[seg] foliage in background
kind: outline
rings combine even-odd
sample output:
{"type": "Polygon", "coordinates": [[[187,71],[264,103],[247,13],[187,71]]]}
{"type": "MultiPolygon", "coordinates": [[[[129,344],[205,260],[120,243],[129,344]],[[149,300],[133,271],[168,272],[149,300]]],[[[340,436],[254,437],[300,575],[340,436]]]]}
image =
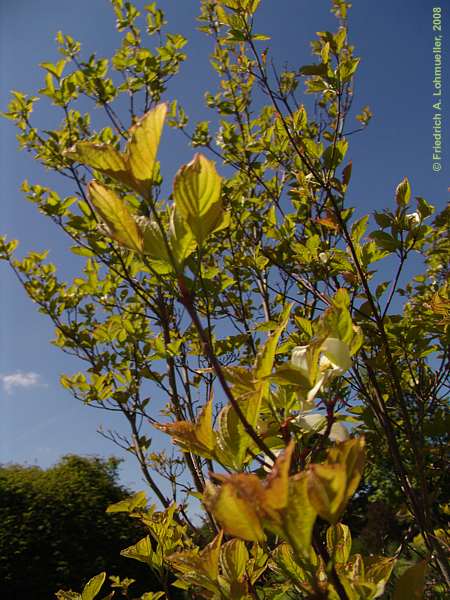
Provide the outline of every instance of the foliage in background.
{"type": "MultiPolygon", "coordinates": [[[[50,98],[63,119],[58,129],[40,131],[31,120],[34,98],[16,91],[6,114],[19,128],[19,143],[46,167],[65,176],[74,186],[74,194],[63,198],[51,188],[24,182],[24,194],[73,240],[72,252],[84,259],[84,270],[71,281],[63,281],[44,253],[33,252],[21,260],[13,254],[18,242],[3,239],[2,253],[31,297],[56,325],[56,345],[85,362],[86,370],[62,377],[62,384],[83,402],[122,413],[128,431],[105,434],[137,458],[153,499],[163,510],[148,506],[143,493],[113,507],[143,521],[149,535],[123,553],[150,566],[160,579],[160,597],[173,598],[174,588],[185,589],[189,598],[277,599],[302,598],[353,600],[420,597],[426,581],[426,593],[438,598],[449,586],[445,450],[449,306],[447,283],[448,210],[438,214],[424,198],[413,198],[408,178],[402,178],[387,209],[355,220],[346,200],[353,168],[346,156],[351,136],[370,122],[370,108],[353,109],[353,80],[360,61],[348,39],[346,1],[332,0],[336,32],[319,31],[312,44],[313,64],[275,70],[266,35],[256,30],[258,0],[201,0],[200,28],[213,42],[211,61],[221,83],[205,96],[212,120],[191,124],[179,101],[167,101],[170,80],[186,58],[182,35],[166,33],[164,15],[154,2],[145,7],[142,27],[138,9],[129,2],[112,0],[123,42],[112,58],[82,57],[80,43],[59,32],[57,39],[62,58],[57,64],[43,63],[45,86],[39,93],[50,98]],[[183,133],[200,152],[168,179],[156,156],[164,124],[183,133]],[[90,114],[77,110],[80,97],[104,109],[105,127],[93,129],[90,114]],[[202,500],[206,525],[199,531],[189,509],[193,497],[202,500]],[[153,427],[170,435],[175,445],[170,449],[157,447],[152,438],[153,427]],[[424,270],[407,282],[405,266],[420,254],[424,270]],[[304,82],[309,99],[302,105],[297,97],[304,82]],[[380,523],[377,510],[388,516],[389,523],[380,523]],[[178,575],[175,587],[169,584],[171,572],[178,575]],[[157,41],[148,47],[143,34],[157,41]]],[[[106,575],[100,574],[81,594],[61,597],[90,599],[97,594],[106,575]]]]}
{"type": "Polygon", "coordinates": [[[113,517],[105,513],[108,505],[128,497],[130,492],[118,484],[118,461],[114,459],[87,458],[68,454],[51,468],[44,470],[34,466],[4,465],[0,467],[0,582],[1,597],[5,600],[21,598],[32,598],[36,600],[48,600],[58,588],[68,589],[79,586],[101,570],[107,569],[110,574],[123,577],[127,576],[145,580],[145,590],[157,585],[157,581],[142,568],[136,568],[120,556],[121,549],[132,541],[140,539],[145,530],[140,524],[117,516],[113,517]]]}

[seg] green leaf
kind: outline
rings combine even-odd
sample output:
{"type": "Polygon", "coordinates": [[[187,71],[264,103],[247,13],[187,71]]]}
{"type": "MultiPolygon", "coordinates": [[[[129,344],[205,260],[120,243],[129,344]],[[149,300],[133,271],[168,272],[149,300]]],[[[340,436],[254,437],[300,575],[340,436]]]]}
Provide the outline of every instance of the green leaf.
{"type": "Polygon", "coordinates": [[[142,236],[143,244],[142,253],[149,257],[152,267],[160,274],[167,274],[173,270],[170,260],[167,247],[169,243],[168,239],[165,240],[158,223],[144,216],[140,216],[135,219],[137,225],[142,236]]]}
{"type": "MultiPolygon", "coordinates": [[[[226,405],[219,414],[218,419],[218,429],[216,433],[217,438],[216,457],[218,461],[227,466],[240,470],[246,461],[247,455],[247,451],[254,443],[245,430],[240,419],[231,405],[226,405]]],[[[263,392],[263,386],[260,385],[250,392],[240,395],[236,399],[240,406],[242,411],[250,424],[255,427],[259,414],[263,392]]]]}
{"type": "Polygon", "coordinates": [[[299,74],[307,76],[323,76],[327,75],[327,65],[320,63],[322,64],[306,65],[299,69],[299,74]]]}
{"type": "Polygon", "coordinates": [[[129,130],[130,138],[124,153],[119,152],[110,144],[102,144],[84,141],[78,143],[64,154],[69,158],[87,165],[116,180],[146,197],[154,176],[156,161],[156,155],[167,110],[166,103],[161,103],[147,113],[134,125],[129,130]]]}
{"type": "Polygon", "coordinates": [[[400,246],[399,242],[386,232],[377,230],[370,233],[370,238],[374,240],[379,248],[386,251],[392,251],[396,249],[400,246]]]}
{"type": "Polygon", "coordinates": [[[365,568],[365,580],[376,585],[376,593],[375,598],[379,597],[384,593],[386,585],[390,577],[396,562],[396,559],[382,556],[372,556],[364,558],[365,568]]]}
{"type": "Polygon", "coordinates": [[[339,519],[341,515],[341,507],[345,498],[345,491],[346,479],[345,470],[342,465],[318,464],[320,465],[311,465],[308,474],[308,496],[310,501],[314,508],[321,517],[331,523],[336,523],[339,519]]]}
{"type": "Polygon", "coordinates": [[[342,179],[344,186],[348,186],[349,183],[351,178],[352,170],[352,163],[351,161],[343,168],[342,173],[342,179]]]}
{"type": "Polygon", "coordinates": [[[324,166],[328,169],[335,169],[343,161],[346,154],[348,148],[348,144],[347,140],[340,140],[335,143],[337,144],[332,144],[326,148],[323,154],[323,158],[324,166]]]}
{"type": "Polygon", "coordinates": [[[344,465],[346,474],[346,502],[355,493],[360,481],[364,467],[365,457],[365,439],[362,437],[356,437],[336,445],[329,450],[327,459],[329,463],[341,464],[344,465]]]}
{"type": "Polygon", "coordinates": [[[193,160],[179,170],[175,178],[173,193],[177,212],[185,220],[198,244],[202,244],[209,235],[220,226],[223,218],[223,207],[220,199],[221,191],[221,178],[218,174],[213,163],[200,154],[196,154],[193,160]]]}
{"type": "Polygon", "coordinates": [[[409,181],[405,176],[404,178],[397,187],[395,194],[395,198],[397,205],[402,207],[406,206],[409,202],[411,194],[411,190],[410,186],[409,181]]]}
{"type": "Polygon", "coordinates": [[[433,206],[427,202],[424,198],[420,197],[416,197],[418,210],[419,214],[420,214],[421,220],[423,220],[430,216],[434,211],[435,210],[433,206]]]}
{"type": "Polygon", "coordinates": [[[191,230],[174,205],[171,213],[170,226],[170,235],[171,247],[174,259],[180,265],[194,252],[197,246],[196,240],[194,238],[191,230]]]}
{"type": "Polygon", "coordinates": [[[351,228],[351,236],[353,241],[359,242],[364,234],[366,230],[369,217],[366,215],[354,223],[351,228]]]}
{"type": "Polygon", "coordinates": [[[136,509],[142,509],[146,508],[147,503],[147,499],[146,495],[144,491],[140,491],[131,496],[131,497],[108,506],[106,510],[107,513],[111,513],[124,512],[128,513],[132,512],[136,509]]]}
{"type": "Polygon", "coordinates": [[[167,111],[167,104],[161,103],[147,113],[129,129],[130,137],[125,154],[125,159],[127,166],[134,180],[136,189],[145,196],[153,180],[155,168],[157,152],[167,111]]]}
{"type": "MultiPolygon", "coordinates": [[[[170,555],[167,559],[174,568],[189,576],[193,573],[201,576],[205,576],[209,581],[214,582],[217,580],[219,573],[219,559],[223,534],[221,530],[213,540],[198,553],[191,551],[180,552],[170,555]]],[[[185,579],[189,581],[190,577],[185,579]]]]}
{"type": "Polygon", "coordinates": [[[132,183],[130,176],[127,171],[127,167],[123,155],[110,144],[105,144],[83,141],[78,143],[73,147],[64,153],[65,156],[78,162],[85,164],[107,176],[113,178],[130,187],[132,183]]]}
{"type": "Polygon", "coordinates": [[[265,483],[265,488],[263,496],[262,507],[270,516],[273,511],[284,509],[288,506],[289,494],[289,472],[292,456],[295,446],[292,440],[284,451],[279,454],[271,471],[265,483]]]}
{"type": "Polygon", "coordinates": [[[188,421],[178,421],[173,423],[162,425],[154,425],[159,429],[170,435],[174,441],[185,451],[198,453],[206,458],[213,458],[216,441],[212,426],[212,398],[205,404],[198,417],[196,423],[188,421]]]}
{"type": "Polygon", "coordinates": [[[254,374],[255,380],[260,380],[269,376],[272,372],[277,346],[281,335],[287,326],[290,314],[292,308],[292,304],[285,306],[278,325],[271,335],[269,337],[257,356],[254,369],[254,374]]]}
{"type": "Polygon", "coordinates": [[[326,534],[327,546],[330,556],[334,563],[339,563],[343,564],[347,562],[350,556],[352,541],[350,530],[348,526],[341,523],[337,523],[334,525],[329,527],[326,534]]]}
{"type": "Polygon", "coordinates": [[[253,492],[256,485],[259,492],[260,482],[256,476],[248,476],[241,474],[230,475],[229,480],[219,486],[215,486],[208,482],[204,493],[204,501],[206,505],[220,523],[227,534],[249,541],[262,542],[266,539],[259,517],[257,515],[253,492]]]}
{"type": "Polygon", "coordinates": [[[283,519],[283,527],[287,539],[298,554],[303,555],[309,555],[311,546],[312,533],[317,514],[317,511],[309,497],[307,488],[308,482],[306,473],[300,473],[291,478],[289,482],[288,495],[288,500],[283,519]]]}
{"type": "Polygon", "coordinates": [[[269,380],[280,385],[292,385],[299,386],[306,390],[310,389],[312,384],[306,373],[288,364],[285,364],[276,369],[269,377],[269,380]]]}
{"type": "MultiPolygon", "coordinates": [[[[271,554],[271,558],[280,572],[291,581],[301,586],[302,584],[307,578],[305,571],[301,568],[295,559],[292,545],[285,542],[283,542],[274,549],[271,554]]],[[[281,600],[290,600],[288,595],[282,592],[281,600]]],[[[300,551],[298,555],[303,555],[300,551]]],[[[275,598],[279,598],[278,594],[275,598]]]]}
{"type": "Polygon", "coordinates": [[[81,599],[84,600],[92,600],[96,597],[100,590],[104,582],[106,577],[106,573],[102,572],[89,580],[85,586],[82,592],[81,599]]]}
{"type": "Polygon", "coordinates": [[[377,224],[383,229],[389,227],[392,223],[390,216],[384,213],[376,212],[374,212],[374,217],[377,224]]]}
{"type": "Polygon", "coordinates": [[[360,62],[360,58],[351,58],[346,61],[340,64],[338,69],[338,73],[340,78],[342,82],[348,81],[352,76],[355,72],[360,62]]]}
{"type": "Polygon", "coordinates": [[[422,600],[425,583],[425,577],[428,565],[427,566],[427,561],[424,560],[407,569],[400,577],[397,582],[392,600],[422,600]]]}
{"type": "Polygon", "coordinates": [[[126,548],[119,553],[125,557],[134,559],[149,565],[152,566],[152,559],[151,559],[153,552],[150,537],[146,536],[135,544],[126,548]]]}
{"type": "Polygon", "coordinates": [[[321,52],[321,56],[323,63],[327,64],[329,62],[329,58],[330,46],[329,42],[326,42],[322,48],[321,52]]]}
{"type": "Polygon", "coordinates": [[[352,438],[329,449],[326,463],[311,465],[308,472],[308,493],[310,500],[320,516],[332,524],[337,523],[344,511],[348,501],[355,492],[361,479],[364,463],[364,449],[365,443],[363,438],[352,438]]]}
{"type": "Polygon", "coordinates": [[[225,577],[231,582],[240,580],[246,571],[249,558],[249,554],[244,542],[239,539],[231,539],[222,546],[220,554],[220,563],[225,577]]]}
{"type": "Polygon", "coordinates": [[[106,226],[109,236],[120,244],[138,253],[142,253],[144,247],[143,236],[135,220],[123,201],[111,190],[96,181],[92,181],[88,187],[89,195],[92,203],[96,211],[106,226]]]}
{"type": "Polygon", "coordinates": [[[67,62],[65,59],[61,59],[63,60],[57,62],[56,64],[48,63],[40,63],[39,66],[44,69],[46,70],[53,75],[58,79],[61,77],[62,73],[67,62]]]}
{"type": "Polygon", "coordinates": [[[96,255],[94,252],[88,248],[83,247],[79,246],[72,246],[71,248],[71,252],[76,255],[87,257],[91,257],[96,255]]]}
{"type": "Polygon", "coordinates": [[[140,598],[140,600],[158,600],[164,597],[165,596],[165,592],[145,592],[140,598]]]}

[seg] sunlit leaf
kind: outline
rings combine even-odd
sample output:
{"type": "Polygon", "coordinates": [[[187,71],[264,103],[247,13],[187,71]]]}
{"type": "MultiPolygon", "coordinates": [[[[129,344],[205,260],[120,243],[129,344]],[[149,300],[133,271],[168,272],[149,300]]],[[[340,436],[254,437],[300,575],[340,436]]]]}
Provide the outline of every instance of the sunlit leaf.
{"type": "Polygon", "coordinates": [[[215,443],[215,436],[212,427],[212,398],[204,406],[197,419],[196,424],[189,421],[179,421],[163,425],[155,426],[171,436],[174,442],[178,444],[181,448],[189,452],[195,452],[207,458],[213,458],[215,443]]]}
{"type": "Polygon", "coordinates": [[[409,202],[411,194],[411,188],[408,180],[405,176],[396,189],[395,196],[396,201],[399,206],[406,206],[409,202]]]}
{"type": "Polygon", "coordinates": [[[364,438],[352,438],[336,445],[328,451],[328,457],[325,463],[311,465],[308,472],[308,493],[311,501],[320,516],[332,524],[336,524],[345,509],[348,501],[356,490],[362,475],[364,464],[364,438]]]}
{"type": "Polygon", "coordinates": [[[147,536],[140,540],[134,545],[128,547],[120,552],[120,554],[128,558],[131,558],[150,565],[153,563],[151,559],[153,552],[150,538],[151,537],[147,536]]]}
{"type": "Polygon", "coordinates": [[[182,572],[186,573],[190,571],[196,572],[205,576],[212,581],[216,581],[219,573],[219,559],[223,534],[221,530],[213,540],[198,553],[190,551],[180,552],[168,556],[167,559],[171,565],[182,572]]]}
{"type": "MultiPolygon", "coordinates": [[[[218,420],[217,441],[217,459],[224,464],[239,470],[246,461],[247,449],[254,445],[253,439],[249,436],[235,410],[231,405],[226,405],[219,414],[218,420]]],[[[256,425],[261,405],[263,392],[263,386],[253,384],[254,389],[236,398],[243,413],[249,424],[254,427],[256,425]]]]}
{"type": "Polygon", "coordinates": [[[147,499],[146,495],[144,491],[140,491],[126,499],[113,504],[109,505],[106,510],[107,513],[124,512],[129,513],[136,509],[142,509],[146,508],[147,503],[147,499]]]}
{"type": "Polygon", "coordinates": [[[109,236],[120,244],[136,252],[141,253],[143,249],[143,238],[136,222],[126,205],[114,192],[96,181],[92,181],[89,185],[89,195],[92,203],[97,213],[106,226],[109,236]]]}
{"type": "Polygon", "coordinates": [[[197,245],[191,230],[174,205],[171,213],[170,228],[170,239],[173,256],[178,264],[182,264],[194,251],[197,245]]]}
{"type": "Polygon", "coordinates": [[[89,580],[86,585],[85,585],[81,596],[82,600],[92,600],[96,597],[100,590],[104,582],[106,577],[106,573],[102,572],[89,580]]]}
{"type": "Polygon", "coordinates": [[[143,216],[139,216],[135,220],[141,234],[143,244],[142,253],[148,257],[153,268],[160,274],[165,274],[170,272],[174,269],[171,264],[168,250],[169,238],[165,239],[158,223],[153,220],[143,216]]]}
{"type": "Polygon", "coordinates": [[[283,521],[283,526],[290,543],[300,555],[309,555],[311,548],[311,540],[313,528],[317,515],[317,511],[310,499],[308,493],[308,478],[306,473],[300,473],[291,478],[289,482],[288,501],[283,521]]]}
{"type": "Polygon", "coordinates": [[[363,472],[365,459],[365,441],[363,437],[356,437],[336,445],[328,451],[328,459],[329,463],[344,464],[346,475],[346,495],[348,499],[355,493],[360,481],[363,472]]]}
{"type": "Polygon", "coordinates": [[[261,484],[258,478],[254,475],[235,474],[230,476],[221,486],[215,486],[208,482],[205,489],[204,502],[222,526],[227,534],[249,541],[261,542],[265,540],[265,535],[256,510],[255,499],[261,492],[261,484]]]}
{"type": "Polygon", "coordinates": [[[365,579],[376,585],[376,594],[374,598],[380,597],[384,593],[386,585],[390,577],[396,562],[395,558],[380,556],[371,556],[365,558],[365,579]]]}
{"type": "Polygon", "coordinates": [[[265,489],[263,497],[263,508],[268,512],[275,510],[279,510],[286,507],[288,503],[288,483],[290,464],[295,445],[292,441],[285,450],[278,456],[272,469],[265,483],[265,489]]]}
{"type": "Polygon", "coordinates": [[[125,153],[125,161],[135,183],[135,187],[144,195],[147,193],[153,179],[158,148],[167,111],[167,104],[161,103],[153,109],[149,111],[129,129],[130,138],[125,153]]]}
{"type": "Polygon", "coordinates": [[[121,182],[128,186],[131,186],[131,178],[127,171],[127,166],[123,155],[110,144],[103,144],[85,141],[77,142],[76,146],[65,152],[66,156],[99,171],[105,175],[121,182]]]}
{"type": "Polygon", "coordinates": [[[130,138],[123,154],[109,144],[103,144],[85,141],[79,142],[64,154],[69,158],[75,160],[90,167],[136,191],[146,197],[154,175],[157,151],[167,110],[167,104],[161,103],[147,113],[134,125],[129,130],[130,138]]]}
{"type": "Polygon", "coordinates": [[[281,335],[285,329],[288,323],[292,305],[287,305],[282,314],[278,325],[274,331],[271,334],[259,352],[256,361],[254,369],[254,375],[256,380],[262,379],[270,375],[272,371],[277,346],[281,335]]]}
{"type": "Polygon", "coordinates": [[[249,554],[244,542],[239,539],[231,539],[222,546],[220,554],[220,563],[225,576],[227,577],[229,581],[237,581],[243,576],[246,570],[249,558],[249,554]]]}
{"type": "Polygon", "coordinates": [[[173,192],[176,208],[180,215],[186,222],[191,230],[194,237],[199,244],[203,243],[210,233],[220,226],[223,216],[223,207],[220,199],[221,191],[221,178],[217,173],[214,163],[210,161],[200,154],[196,154],[193,160],[179,170],[175,178],[173,192]]]}
{"type": "Polygon", "coordinates": [[[348,526],[341,523],[337,523],[334,525],[330,526],[327,530],[326,536],[328,551],[332,560],[336,563],[346,563],[348,560],[351,552],[352,540],[350,530],[348,526]]]}
{"type": "Polygon", "coordinates": [[[345,468],[341,465],[320,464],[310,465],[308,476],[308,494],[310,501],[321,517],[331,523],[336,523],[339,519],[341,514],[340,510],[345,497],[346,481],[345,468]]]}

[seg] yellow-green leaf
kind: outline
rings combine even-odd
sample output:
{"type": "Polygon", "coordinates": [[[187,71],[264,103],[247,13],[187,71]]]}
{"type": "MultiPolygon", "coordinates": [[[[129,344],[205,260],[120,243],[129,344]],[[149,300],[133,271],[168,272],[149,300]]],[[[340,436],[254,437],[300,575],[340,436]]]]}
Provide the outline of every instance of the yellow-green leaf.
{"type": "Polygon", "coordinates": [[[255,498],[261,491],[261,484],[258,478],[254,475],[235,474],[228,477],[222,485],[218,486],[208,483],[205,489],[204,496],[204,503],[222,526],[227,534],[249,541],[261,542],[265,540],[265,535],[256,509],[255,498]]]}
{"type": "Polygon", "coordinates": [[[281,572],[283,576],[300,586],[308,580],[308,575],[303,568],[301,568],[296,560],[295,561],[292,545],[285,542],[283,542],[275,548],[271,554],[271,558],[276,566],[276,570],[281,572]]]}
{"type": "Polygon", "coordinates": [[[272,371],[277,346],[281,335],[285,329],[288,323],[290,313],[292,308],[292,304],[286,306],[280,318],[279,324],[269,337],[259,352],[256,361],[254,369],[254,375],[256,380],[262,379],[269,376],[272,371]]]}
{"type": "Polygon", "coordinates": [[[214,581],[218,578],[218,568],[221,544],[222,542],[223,533],[224,532],[220,531],[213,541],[206,546],[200,553],[200,557],[203,569],[210,579],[214,581]]]}
{"type": "Polygon", "coordinates": [[[199,552],[195,551],[188,551],[178,552],[170,555],[166,558],[174,568],[184,574],[192,575],[192,573],[196,573],[200,578],[204,576],[212,582],[217,580],[219,572],[218,566],[223,534],[221,530],[213,540],[199,552]]]}
{"type": "Polygon", "coordinates": [[[159,429],[170,435],[175,443],[179,445],[185,451],[197,453],[206,458],[213,458],[215,445],[215,435],[212,426],[212,399],[205,404],[195,424],[189,421],[179,421],[168,424],[155,426],[159,429]]]}
{"type": "Polygon", "coordinates": [[[406,206],[409,202],[411,194],[411,188],[408,180],[405,176],[396,189],[395,196],[396,201],[399,206],[406,206]]]}
{"type": "Polygon", "coordinates": [[[328,451],[327,461],[325,463],[311,465],[308,472],[308,492],[310,499],[320,516],[332,524],[336,523],[342,515],[349,500],[356,490],[362,475],[364,464],[364,449],[365,443],[364,438],[352,438],[336,445],[328,451]]]}
{"type": "Polygon", "coordinates": [[[380,556],[371,556],[365,558],[365,579],[376,586],[376,593],[375,598],[382,596],[393,569],[396,562],[395,558],[380,556]]]}
{"type": "Polygon", "coordinates": [[[153,553],[150,537],[146,535],[146,537],[140,540],[135,544],[126,548],[119,553],[127,558],[131,558],[147,564],[151,566],[152,562],[151,557],[153,553]]]}
{"type": "Polygon", "coordinates": [[[249,558],[249,554],[244,542],[239,539],[231,539],[222,546],[220,554],[220,561],[223,573],[230,582],[237,581],[243,576],[246,571],[247,565],[249,558]]]}
{"type": "Polygon", "coordinates": [[[130,137],[125,154],[125,160],[130,173],[134,180],[136,189],[145,196],[153,179],[157,152],[167,111],[167,104],[161,103],[147,113],[129,129],[130,137]]]}
{"type": "Polygon", "coordinates": [[[81,596],[82,600],[92,600],[96,597],[102,586],[104,582],[107,574],[103,572],[90,579],[84,587],[83,591],[81,596]]]}
{"type": "Polygon", "coordinates": [[[107,513],[124,512],[130,513],[136,509],[142,509],[146,508],[147,503],[147,499],[146,495],[144,491],[139,491],[130,497],[126,499],[113,504],[109,505],[106,510],[107,513]]]}
{"type": "Polygon", "coordinates": [[[288,503],[288,482],[291,460],[295,445],[292,440],[287,448],[278,456],[272,469],[266,481],[266,485],[263,500],[263,507],[265,511],[270,512],[274,510],[279,510],[286,507],[288,503]]]}
{"type": "Polygon", "coordinates": [[[324,519],[333,524],[337,522],[341,515],[341,508],[345,498],[346,484],[346,475],[343,465],[315,464],[310,466],[308,473],[308,494],[310,501],[319,515],[324,519]]]}
{"type": "Polygon", "coordinates": [[[170,238],[173,257],[178,264],[182,264],[194,251],[197,245],[190,229],[185,221],[174,206],[171,214],[170,225],[170,238]]]}
{"type": "Polygon", "coordinates": [[[337,523],[329,527],[326,534],[327,546],[330,556],[334,563],[346,563],[348,560],[351,552],[352,540],[350,530],[348,526],[341,523],[337,523]]]}
{"type": "Polygon", "coordinates": [[[317,516],[317,510],[311,502],[308,495],[308,478],[306,473],[301,473],[296,475],[289,480],[289,486],[288,501],[283,520],[283,529],[289,542],[298,554],[309,556],[311,549],[311,540],[313,527],[317,516]]]}
{"type": "Polygon", "coordinates": [[[122,154],[111,145],[85,141],[77,143],[74,147],[64,153],[68,157],[99,171],[109,177],[113,178],[126,185],[131,187],[131,179],[127,171],[126,163],[122,154]]]}
{"type": "Polygon", "coordinates": [[[92,181],[89,185],[89,195],[92,203],[97,213],[106,226],[109,236],[120,244],[136,252],[141,253],[143,249],[143,239],[142,234],[135,220],[125,204],[113,191],[107,188],[96,181],[92,181]]]}
{"type": "Polygon", "coordinates": [[[159,226],[156,222],[144,216],[138,216],[135,220],[141,233],[143,242],[143,254],[148,257],[152,266],[157,273],[162,274],[167,274],[173,270],[168,253],[167,245],[169,241],[164,239],[163,235],[159,226]]]}
{"type": "Polygon", "coordinates": [[[174,197],[177,211],[186,222],[198,244],[202,244],[209,235],[222,224],[223,210],[220,198],[221,192],[221,178],[216,171],[214,163],[200,154],[196,154],[193,160],[178,171],[174,181],[174,197]]]}
{"type": "Polygon", "coordinates": [[[337,444],[329,450],[328,457],[328,461],[343,464],[345,468],[346,476],[346,497],[348,499],[355,493],[360,481],[363,472],[365,459],[365,441],[363,437],[358,437],[349,439],[344,442],[337,444]]]}
{"type": "Polygon", "coordinates": [[[64,154],[69,158],[91,167],[145,196],[146,197],[154,175],[157,153],[165,117],[167,112],[167,105],[162,103],[146,113],[129,131],[130,138],[123,154],[110,144],[102,144],[84,141],[78,143],[64,154]]]}
{"type": "MultiPolygon", "coordinates": [[[[217,443],[217,449],[216,456],[218,460],[227,466],[239,470],[246,461],[247,450],[255,444],[245,430],[240,419],[231,405],[226,405],[219,414],[218,420],[217,443]]],[[[242,411],[250,425],[254,427],[258,419],[262,400],[263,388],[261,385],[253,385],[254,389],[237,397],[236,400],[239,404],[242,411]]]]}

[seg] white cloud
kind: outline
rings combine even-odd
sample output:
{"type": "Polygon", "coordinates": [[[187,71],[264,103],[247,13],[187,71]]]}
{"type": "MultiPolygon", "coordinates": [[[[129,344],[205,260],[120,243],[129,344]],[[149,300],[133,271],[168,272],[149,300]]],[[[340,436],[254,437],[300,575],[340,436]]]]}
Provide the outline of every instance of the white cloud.
{"type": "Polygon", "coordinates": [[[2,382],[4,391],[8,394],[11,394],[15,388],[29,388],[33,387],[46,386],[40,380],[40,375],[34,372],[26,372],[19,371],[9,374],[0,374],[0,381],[2,382]]]}

